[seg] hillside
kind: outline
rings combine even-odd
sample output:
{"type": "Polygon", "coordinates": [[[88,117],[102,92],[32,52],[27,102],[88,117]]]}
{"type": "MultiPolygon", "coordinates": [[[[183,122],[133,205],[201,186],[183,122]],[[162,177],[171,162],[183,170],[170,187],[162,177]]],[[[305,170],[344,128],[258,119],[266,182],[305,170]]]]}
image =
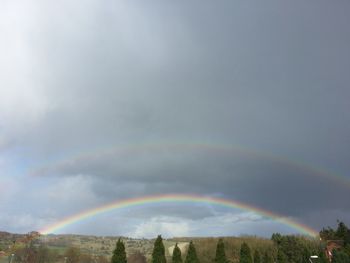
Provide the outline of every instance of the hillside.
{"type": "MultiPolygon", "coordinates": [[[[117,241],[120,237],[125,244],[126,252],[128,256],[139,252],[145,256],[148,262],[150,261],[154,243],[154,239],[138,239],[125,237],[111,236],[76,235],[72,234],[62,235],[49,235],[45,236],[33,234],[29,235],[14,234],[5,232],[0,232],[0,250],[5,251],[7,255],[0,257],[0,263],[6,262],[8,255],[14,251],[18,251],[22,250],[30,244],[36,248],[45,247],[57,258],[62,259],[67,250],[73,247],[79,249],[80,253],[94,257],[101,256],[105,258],[110,258],[115,247],[117,241]]],[[[218,238],[210,237],[203,238],[193,237],[178,237],[178,238],[163,239],[167,261],[171,262],[172,251],[175,244],[178,243],[184,257],[185,256],[188,242],[192,240],[196,247],[197,253],[201,263],[210,263],[214,261],[216,246],[218,238]]],[[[230,262],[238,262],[241,244],[245,242],[249,245],[252,251],[258,251],[262,254],[266,252],[275,257],[277,252],[277,248],[273,241],[269,239],[251,236],[245,236],[241,237],[223,237],[226,255],[230,262]]],[[[302,237],[295,237],[301,240],[312,250],[316,251],[319,246],[319,241],[302,237]]]]}

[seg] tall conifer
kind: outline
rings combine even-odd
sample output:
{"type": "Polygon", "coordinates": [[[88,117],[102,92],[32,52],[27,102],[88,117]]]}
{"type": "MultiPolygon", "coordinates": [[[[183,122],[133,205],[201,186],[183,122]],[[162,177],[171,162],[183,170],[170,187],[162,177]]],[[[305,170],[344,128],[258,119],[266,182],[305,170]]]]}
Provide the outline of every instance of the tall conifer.
{"type": "Polygon", "coordinates": [[[199,263],[199,260],[197,256],[196,250],[192,241],[191,241],[189,245],[188,250],[185,261],[185,263],[199,263]]]}
{"type": "Polygon", "coordinates": [[[114,251],[113,250],[113,255],[111,261],[113,263],[127,263],[126,253],[125,250],[125,246],[123,242],[122,242],[120,238],[119,238],[116,244],[116,247],[114,251]]]}
{"type": "Polygon", "coordinates": [[[157,239],[155,241],[153,250],[152,255],[152,263],[166,263],[165,253],[165,249],[163,244],[161,235],[158,235],[157,239]]]}
{"type": "Polygon", "coordinates": [[[219,239],[218,244],[217,242],[216,255],[214,261],[216,263],[227,263],[227,259],[225,253],[224,243],[222,239],[219,239]]]}
{"type": "Polygon", "coordinates": [[[250,249],[248,245],[244,242],[241,246],[240,253],[240,261],[238,262],[243,263],[253,263],[250,249]]]}
{"type": "Polygon", "coordinates": [[[182,263],[183,261],[182,262],[181,252],[180,247],[179,249],[177,242],[176,244],[173,251],[172,259],[172,263],[182,263]]]}

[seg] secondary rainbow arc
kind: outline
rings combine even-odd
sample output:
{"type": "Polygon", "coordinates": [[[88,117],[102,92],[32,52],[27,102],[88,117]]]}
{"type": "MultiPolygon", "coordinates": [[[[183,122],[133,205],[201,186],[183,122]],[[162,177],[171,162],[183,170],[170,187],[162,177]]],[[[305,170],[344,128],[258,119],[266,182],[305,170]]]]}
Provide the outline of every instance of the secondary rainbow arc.
{"type": "Polygon", "coordinates": [[[106,154],[112,154],[118,151],[128,153],[138,152],[144,150],[170,149],[175,150],[177,149],[182,150],[194,149],[201,150],[216,151],[220,152],[225,151],[232,151],[248,156],[253,156],[279,162],[285,165],[287,165],[306,171],[310,172],[310,175],[317,177],[325,178],[338,184],[343,187],[350,187],[350,178],[344,175],[333,173],[321,167],[313,166],[309,164],[283,156],[273,154],[268,152],[264,152],[235,145],[216,143],[200,142],[163,142],[151,142],[135,144],[128,144],[109,147],[102,149],[96,149],[92,151],[79,153],[68,158],[64,158],[31,170],[30,174],[36,176],[44,174],[52,169],[54,170],[59,167],[82,161],[87,161],[91,158],[106,154]]]}
{"type": "Polygon", "coordinates": [[[148,204],[161,203],[170,203],[183,202],[196,204],[197,203],[216,205],[224,207],[237,209],[252,212],[273,220],[296,230],[300,233],[315,237],[319,234],[317,231],[308,226],[286,217],[284,217],[273,212],[234,200],[215,197],[197,195],[193,194],[165,194],[161,195],[155,195],[119,200],[97,207],[87,210],[81,212],[65,218],[51,225],[45,227],[38,231],[44,235],[57,232],[59,230],[73,224],[109,211],[129,207],[140,206],[148,204]]]}

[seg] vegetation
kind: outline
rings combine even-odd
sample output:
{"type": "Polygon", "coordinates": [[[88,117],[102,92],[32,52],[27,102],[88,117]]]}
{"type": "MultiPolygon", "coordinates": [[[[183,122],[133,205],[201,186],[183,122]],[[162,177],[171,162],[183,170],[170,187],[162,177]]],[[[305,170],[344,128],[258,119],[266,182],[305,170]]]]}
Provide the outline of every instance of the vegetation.
{"type": "Polygon", "coordinates": [[[350,230],[343,222],[339,221],[338,222],[338,226],[336,230],[332,229],[331,227],[325,228],[323,228],[320,232],[320,236],[322,240],[342,240],[344,243],[344,247],[350,245],[350,230]]]}
{"type": "Polygon", "coordinates": [[[324,251],[320,251],[318,255],[318,259],[317,263],[329,263],[329,261],[326,256],[326,253],[324,251]]]}
{"type": "Polygon", "coordinates": [[[219,239],[218,244],[217,242],[216,254],[214,262],[217,263],[226,263],[228,262],[226,257],[224,243],[222,239],[219,239]]]}
{"type": "Polygon", "coordinates": [[[116,247],[114,251],[113,250],[113,254],[111,262],[114,263],[127,263],[127,261],[125,247],[124,243],[122,242],[120,238],[119,238],[116,244],[116,247]]]}
{"type": "Polygon", "coordinates": [[[153,250],[152,255],[152,263],[166,263],[165,250],[165,249],[161,235],[158,235],[157,239],[155,241],[153,250]]]}
{"type": "Polygon", "coordinates": [[[275,244],[278,250],[277,261],[284,260],[281,262],[292,263],[309,263],[309,257],[312,255],[317,255],[320,251],[319,252],[321,243],[317,240],[301,236],[287,235],[284,236],[278,233],[272,235],[272,240],[275,244]]]}
{"type": "Polygon", "coordinates": [[[2,261],[0,257],[0,263],[10,262],[11,258],[13,263],[56,263],[60,262],[75,263],[84,263],[88,262],[103,263],[107,263],[109,262],[106,257],[100,256],[95,256],[88,254],[82,253],[80,249],[75,247],[70,247],[62,254],[58,254],[57,250],[51,249],[44,245],[36,246],[31,243],[27,246],[19,247],[13,252],[14,256],[10,256],[10,255],[3,260],[2,261]]]}
{"type": "Polygon", "coordinates": [[[260,254],[258,250],[255,250],[253,260],[254,263],[261,263],[261,259],[260,254]]]}
{"type": "Polygon", "coordinates": [[[325,254],[326,249],[333,253],[332,263],[350,262],[350,231],[344,222],[339,222],[335,229],[330,227],[324,228],[320,231],[321,241],[316,238],[294,235],[283,235],[276,233],[269,239],[252,236],[213,238],[176,238],[164,240],[159,235],[156,240],[107,237],[64,235],[40,236],[32,239],[23,235],[0,232],[0,263],[8,263],[13,253],[12,263],[86,263],[90,262],[101,263],[164,263],[168,262],[177,263],[183,263],[182,255],[185,255],[184,263],[277,263],[310,263],[310,255],[318,255],[318,259],[313,263],[328,263],[329,259],[325,254]],[[169,251],[169,249],[174,247],[173,251],[169,251]]]}
{"type": "Polygon", "coordinates": [[[277,262],[280,263],[287,263],[288,260],[287,257],[284,252],[280,249],[279,251],[278,249],[277,258],[277,262]]]}
{"type": "Polygon", "coordinates": [[[179,248],[177,243],[176,242],[173,252],[172,259],[172,263],[182,263],[183,261],[182,262],[181,250],[179,248]]]}
{"type": "MultiPolygon", "coordinates": [[[[228,237],[222,238],[223,242],[225,245],[225,254],[228,262],[238,263],[240,259],[240,248],[242,243],[244,242],[248,244],[252,251],[258,250],[262,256],[266,250],[268,254],[274,256],[277,252],[276,248],[273,241],[269,239],[256,237],[252,236],[245,236],[241,237],[228,237]]],[[[196,249],[198,257],[201,263],[211,263],[215,262],[215,258],[217,245],[219,238],[199,238],[194,240],[196,243],[196,249]]]]}
{"type": "Polygon", "coordinates": [[[186,256],[185,263],[199,263],[199,261],[195,247],[192,241],[191,240],[188,248],[188,251],[186,256]]]}
{"type": "Polygon", "coordinates": [[[240,253],[240,261],[238,262],[243,263],[253,263],[252,256],[251,257],[251,252],[250,248],[247,243],[244,242],[241,246],[240,253]]]}
{"type": "Polygon", "coordinates": [[[334,250],[333,252],[332,263],[348,263],[350,262],[350,258],[348,254],[342,250],[334,250]]]}
{"type": "Polygon", "coordinates": [[[332,254],[332,263],[337,263],[350,262],[350,229],[343,222],[339,221],[338,220],[338,224],[337,229],[332,229],[331,227],[325,228],[324,228],[320,231],[320,235],[321,239],[327,243],[330,242],[334,242],[338,244],[337,248],[333,249],[332,254]]]}
{"type": "Polygon", "coordinates": [[[262,262],[265,263],[273,263],[273,259],[270,254],[266,251],[265,250],[264,256],[262,262]]]}

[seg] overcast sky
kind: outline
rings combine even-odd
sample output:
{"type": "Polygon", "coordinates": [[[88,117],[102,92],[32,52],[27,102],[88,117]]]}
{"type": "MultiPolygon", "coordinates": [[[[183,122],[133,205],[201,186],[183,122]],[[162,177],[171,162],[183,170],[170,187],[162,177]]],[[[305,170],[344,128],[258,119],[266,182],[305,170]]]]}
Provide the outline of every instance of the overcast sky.
{"type": "MultiPolygon", "coordinates": [[[[156,0],[115,1],[87,0],[82,1],[4,0],[0,6],[0,230],[22,233],[40,229],[65,217],[112,201],[155,194],[174,193],[198,194],[231,199],[269,210],[317,229],[328,225],[335,226],[337,218],[350,224],[350,15],[350,2],[346,0],[295,0],[291,1],[269,0],[176,1],[156,0]]],[[[296,233],[296,230],[251,212],[206,205],[158,204],[114,211],[70,226],[57,232],[106,235],[126,235],[134,237],[175,236],[235,235],[254,234],[269,237],[273,232],[296,233]]]]}

